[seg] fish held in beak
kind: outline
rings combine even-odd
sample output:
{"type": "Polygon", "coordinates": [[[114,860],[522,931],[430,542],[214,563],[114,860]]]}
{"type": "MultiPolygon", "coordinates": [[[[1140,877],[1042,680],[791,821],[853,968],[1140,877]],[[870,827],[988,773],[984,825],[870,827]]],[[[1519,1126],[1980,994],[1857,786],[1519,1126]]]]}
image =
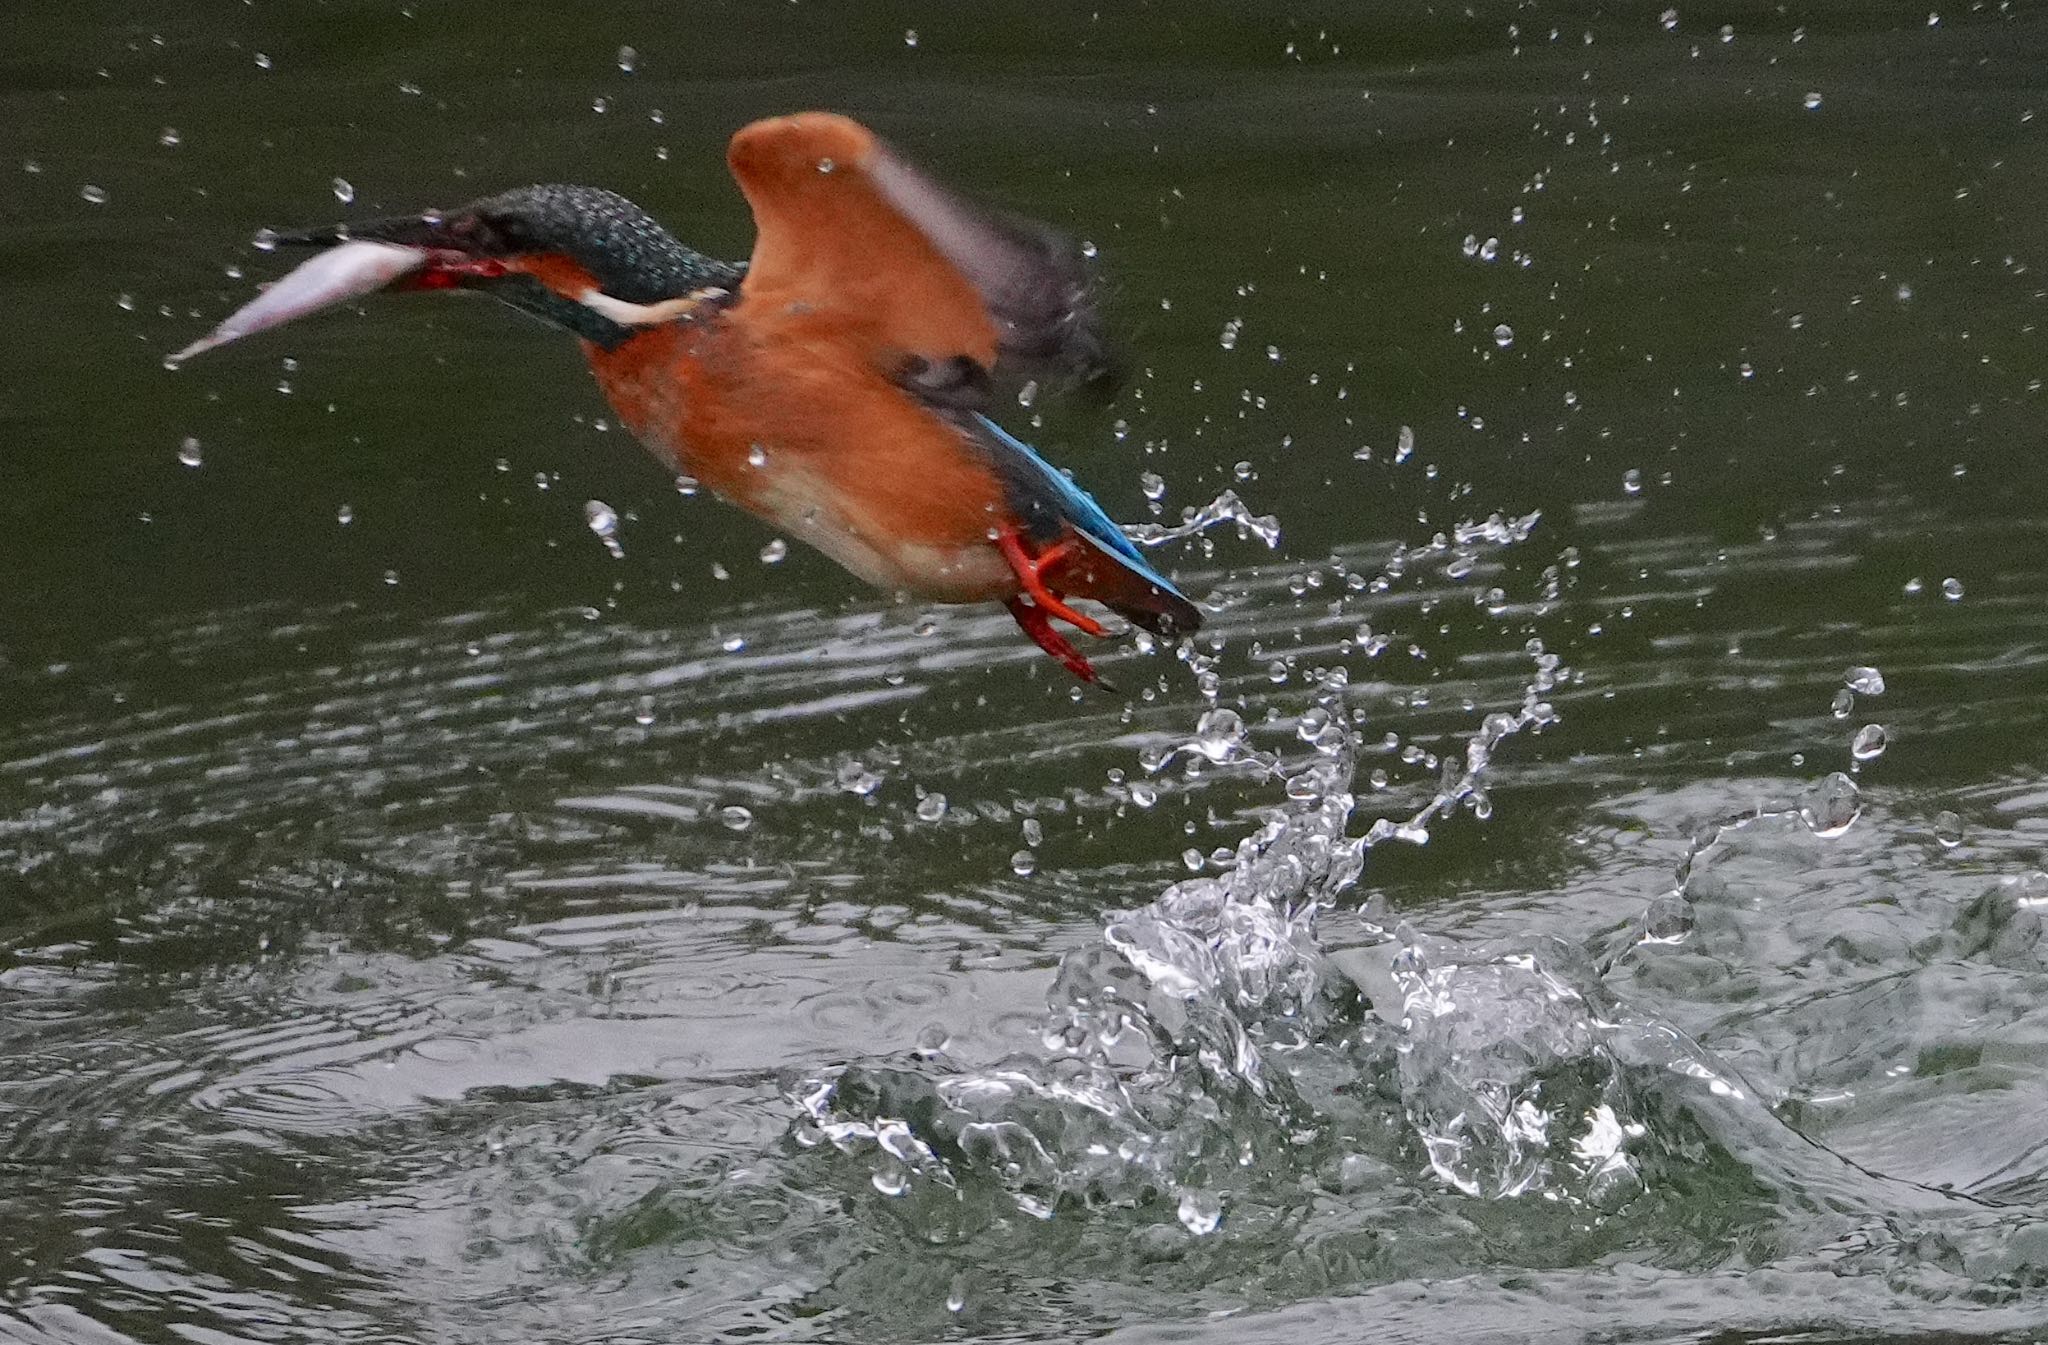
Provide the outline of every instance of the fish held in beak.
{"type": "Polygon", "coordinates": [[[432,254],[426,249],[372,241],[345,241],[312,257],[263,290],[256,298],[233,312],[210,332],[165,360],[172,368],[201,353],[254,334],[289,323],[302,316],[378,291],[427,265],[432,254]]]}

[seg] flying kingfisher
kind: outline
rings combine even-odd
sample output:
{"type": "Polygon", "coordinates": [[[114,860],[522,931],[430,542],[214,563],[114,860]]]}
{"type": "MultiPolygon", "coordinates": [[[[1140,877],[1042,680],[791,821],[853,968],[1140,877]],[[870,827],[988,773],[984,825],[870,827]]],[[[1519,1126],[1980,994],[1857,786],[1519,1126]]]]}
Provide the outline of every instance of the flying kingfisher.
{"type": "Polygon", "coordinates": [[[1074,385],[1107,382],[1113,367],[1079,250],[1050,229],[973,206],[912,166],[864,126],[837,114],[810,112],[753,122],[733,135],[726,158],[757,224],[752,258],[742,266],[692,252],[629,200],[603,189],[570,185],[526,186],[449,210],[279,234],[279,241],[322,249],[169,363],[376,290],[480,290],[574,333],[618,417],[657,457],[879,588],[945,603],[1001,602],[1037,645],[1086,683],[1100,679],[1053,619],[1099,638],[1107,628],[1067,600],[1090,599],[1164,638],[1194,633],[1201,611],[1153,567],[1093,499],[990,417],[995,389],[1029,377],[1074,385]]]}

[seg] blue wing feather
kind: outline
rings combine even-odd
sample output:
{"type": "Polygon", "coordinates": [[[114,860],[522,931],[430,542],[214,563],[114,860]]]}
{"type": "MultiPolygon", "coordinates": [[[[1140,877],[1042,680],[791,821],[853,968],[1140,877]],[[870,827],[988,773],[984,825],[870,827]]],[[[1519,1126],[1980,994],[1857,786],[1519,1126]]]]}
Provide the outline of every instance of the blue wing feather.
{"type": "Polygon", "coordinates": [[[1126,566],[1168,594],[1186,600],[1176,587],[1152,567],[1123,531],[1092,498],[1031,448],[985,415],[977,413],[972,418],[989,435],[988,445],[1000,455],[998,464],[1007,479],[1036,495],[1047,496],[1060,516],[1126,566]]]}

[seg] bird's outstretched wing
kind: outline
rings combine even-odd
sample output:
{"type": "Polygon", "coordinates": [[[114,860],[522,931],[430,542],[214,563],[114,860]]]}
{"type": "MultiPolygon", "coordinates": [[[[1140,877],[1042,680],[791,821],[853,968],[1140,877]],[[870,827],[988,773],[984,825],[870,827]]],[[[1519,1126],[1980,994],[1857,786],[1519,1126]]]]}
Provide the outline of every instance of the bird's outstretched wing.
{"type": "Polygon", "coordinates": [[[813,112],[756,121],[734,134],[727,161],[756,218],[757,240],[741,293],[744,302],[831,312],[868,335],[878,357],[899,362],[889,371],[920,391],[971,402],[972,385],[992,374],[1056,378],[1078,384],[1100,384],[1115,372],[1080,250],[1051,228],[997,214],[965,201],[920,172],[865,127],[840,115],[813,112]]]}

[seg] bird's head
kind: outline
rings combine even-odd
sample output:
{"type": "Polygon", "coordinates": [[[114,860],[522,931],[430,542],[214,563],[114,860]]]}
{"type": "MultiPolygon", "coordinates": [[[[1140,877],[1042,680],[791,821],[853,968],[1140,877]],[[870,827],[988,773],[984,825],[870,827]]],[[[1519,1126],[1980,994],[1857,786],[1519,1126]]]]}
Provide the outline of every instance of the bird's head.
{"type": "Polygon", "coordinates": [[[744,268],[702,256],[686,247],[636,204],[611,191],[578,185],[546,184],[514,189],[453,209],[276,233],[278,245],[318,247],[319,253],[279,280],[203,338],[171,358],[173,362],[313,312],[383,289],[404,291],[479,290],[608,349],[640,327],[681,316],[707,293],[735,287],[744,268]]]}

